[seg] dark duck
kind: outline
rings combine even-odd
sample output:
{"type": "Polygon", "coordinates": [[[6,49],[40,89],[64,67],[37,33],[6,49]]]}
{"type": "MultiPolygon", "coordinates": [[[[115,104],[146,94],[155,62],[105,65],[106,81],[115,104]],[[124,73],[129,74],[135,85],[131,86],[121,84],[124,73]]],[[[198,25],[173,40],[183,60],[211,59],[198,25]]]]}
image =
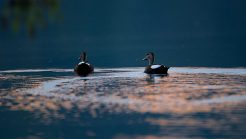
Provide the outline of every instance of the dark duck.
{"type": "Polygon", "coordinates": [[[79,58],[79,59],[81,62],[77,64],[74,70],[75,71],[77,75],[82,76],[86,76],[94,71],[94,67],[90,64],[89,64],[87,60],[87,56],[85,52],[82,52],[79,58]]]}
{"type": "Polygon", "coordinates": [[[148,52],[150,53],[147,53],[144,59],[141,60],[148,60],[149,64],[150,65],[146,66],[144,73],[151,74],[168,74],[168,69],[170,68],[162,65],[160,65],[154,64],[154,59],[155,61],[154,53],[152,52],[148,52]]]}

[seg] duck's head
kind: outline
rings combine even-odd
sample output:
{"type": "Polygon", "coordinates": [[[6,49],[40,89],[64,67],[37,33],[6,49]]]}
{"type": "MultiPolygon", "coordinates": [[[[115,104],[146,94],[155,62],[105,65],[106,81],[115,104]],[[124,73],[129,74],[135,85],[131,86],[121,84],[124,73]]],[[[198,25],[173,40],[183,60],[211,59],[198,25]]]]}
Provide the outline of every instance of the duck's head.
{"type": "Polygon", "coordinates": [[[79,58],[79,60],[83,62],[87,62],[87,57],[86,52],[82,52],[79,58]]]}
{"type": "Polygon", "coordinates": [[[153,65],[154,61],[154,53],[152,52],[148,52],[145,57],[146,58],[141,59],[144,60],[148,60],[149,64],[149,65],[153,65]]]}

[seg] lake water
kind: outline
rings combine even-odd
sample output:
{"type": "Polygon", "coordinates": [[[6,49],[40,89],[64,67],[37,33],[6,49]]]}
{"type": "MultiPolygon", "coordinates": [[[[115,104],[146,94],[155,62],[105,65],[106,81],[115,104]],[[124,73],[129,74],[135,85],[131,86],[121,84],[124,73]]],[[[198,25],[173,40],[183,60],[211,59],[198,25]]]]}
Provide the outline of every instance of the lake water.
{"type": "Polygon", "coordinates": [[[102,68],[96,69],[94,74],[87,77],[79,77],[74,74],[72,69],[34,69],[0,71],[0,139],[7,139],[15,138],[22,139],[41,139],[56,138],[63,139],[70,138],[74,139],[95,138],[104,139],[108,138],[119,139],[178,139],[191,138],[195,139],[220,138],[246,138],[246,68],[204,68],[178,67],[170,68],[168,76],[150,76],[143,73],[143,67],[137,67],[135,68],[111,68],[113,69],[102,68]]]}

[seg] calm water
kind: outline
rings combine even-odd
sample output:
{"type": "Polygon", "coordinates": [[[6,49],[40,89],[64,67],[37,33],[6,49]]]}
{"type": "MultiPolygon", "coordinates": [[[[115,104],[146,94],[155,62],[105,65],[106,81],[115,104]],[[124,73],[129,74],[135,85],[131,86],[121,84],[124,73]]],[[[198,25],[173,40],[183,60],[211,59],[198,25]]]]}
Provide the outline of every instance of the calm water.
{"type": "Polygon", "coordinates": [[[124,138],[129,139],[158,139],[163,138],[172,139],[195,138],[193,139],[220,138],[246,138],[246,68],[186,68],[171,68],[168,76],[149,76],[143,73],[143,68],[134,68],[96,69],[95,73],[87,77],[78,77],[74,75],[73,70],[69,69],[12,70],[6,71],[0,71],[0,139],[9,139],[13,138],[24,139],[32,138],[36,139],[57,138],[61,139],[66,138],[107,138],[120,139],[124,138]]]}

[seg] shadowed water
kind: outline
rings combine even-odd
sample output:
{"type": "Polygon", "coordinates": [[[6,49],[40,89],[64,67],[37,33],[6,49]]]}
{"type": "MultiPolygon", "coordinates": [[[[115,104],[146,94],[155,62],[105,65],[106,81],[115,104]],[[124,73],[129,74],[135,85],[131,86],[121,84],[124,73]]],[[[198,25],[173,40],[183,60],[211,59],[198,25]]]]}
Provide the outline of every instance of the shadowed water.
{"type": "Polygon", "coordinates": [[[96,69],[95,73],[87,77],[78,77],[69,69],[62,69],[18,70],[0,71],[0,138],[34,138],[38,139],[55,138],[109,138],[120,139],[125,138],[130,139],[134,138],[141,139],[156,139],[163,138],[174,139],[193,138],[197,139],[212,138],[246,138],[246,69],[242,68],[171,68],[168,76],[150,76],[143,73],[143,68],[125,68],[103,69],[96,69]]]}

